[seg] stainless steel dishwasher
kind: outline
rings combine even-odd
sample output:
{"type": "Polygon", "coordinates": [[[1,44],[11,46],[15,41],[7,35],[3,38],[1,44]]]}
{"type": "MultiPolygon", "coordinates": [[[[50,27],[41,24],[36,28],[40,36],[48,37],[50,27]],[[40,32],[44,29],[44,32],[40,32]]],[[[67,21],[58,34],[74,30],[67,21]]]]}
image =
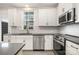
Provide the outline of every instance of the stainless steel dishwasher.
{"type": "Polygon", "coordinates": [[[44,50],[45,42],[44,35],[34,35],[33,38],[33,50],[36,51],[43,51],[44,50]]]}

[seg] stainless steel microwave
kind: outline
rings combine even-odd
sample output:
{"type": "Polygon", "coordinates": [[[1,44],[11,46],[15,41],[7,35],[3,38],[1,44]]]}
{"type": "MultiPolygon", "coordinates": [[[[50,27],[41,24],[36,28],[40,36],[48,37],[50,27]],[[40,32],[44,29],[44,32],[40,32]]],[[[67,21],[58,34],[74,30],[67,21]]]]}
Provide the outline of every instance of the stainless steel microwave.
{"type": "Polygon", "coordinates": [[[69,10],[60,16],[59,17],[59,24],[67,23],[71,22],[75,22],[75,8],[73,8],[69,10]]]}
{"type": "Polygon", "coordinates": [[[65,13],[59,17],[59,24],[61,24],[66,23],[67,19],[67,15],[65,13]]]}
{"type": "Polygon", "coordinates": [[[75,8],[73,8],[71,9],[67,12],[67,22],[75,22],[75,8]]]}

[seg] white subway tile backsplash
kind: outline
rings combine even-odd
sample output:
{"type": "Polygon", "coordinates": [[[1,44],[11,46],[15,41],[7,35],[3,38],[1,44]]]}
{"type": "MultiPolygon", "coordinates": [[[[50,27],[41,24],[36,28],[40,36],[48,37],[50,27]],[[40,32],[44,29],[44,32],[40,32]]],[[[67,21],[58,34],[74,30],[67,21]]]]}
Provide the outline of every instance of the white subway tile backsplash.
{"type": "Polygon", "coordinates": [[[70,24],[72,25],[67,25],[63,27],[60,28],[60,33],[73,35],[78,36],[79,36],[79,24],[70,24]]]}

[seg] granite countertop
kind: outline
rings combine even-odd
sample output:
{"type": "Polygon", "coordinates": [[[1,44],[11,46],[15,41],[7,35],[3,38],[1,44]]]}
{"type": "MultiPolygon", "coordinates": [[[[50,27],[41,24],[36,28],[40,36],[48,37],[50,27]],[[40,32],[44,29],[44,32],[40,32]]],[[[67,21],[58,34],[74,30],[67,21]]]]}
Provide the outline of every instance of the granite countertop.
{"type": "Polygon", "coordinates": [[[77,36],[66,34],[64,36],[65,39],[77,44],[79,44],[79,37],[77,36]]]}
{"type": "Polygon", "coordinates": [[[16,55],[24,46],[24,44],[20,43],[0,43],[0,55],[16,55]]]}
{"type": "Polygon", "coordinates": [[[61,36],[65,38],[65,40],[68,40],[74,43],[79,44],[79,37],[77,36],[72,35],[68,34],[64,34],[57,33],[53,35],[56,35],[61,36]]]}

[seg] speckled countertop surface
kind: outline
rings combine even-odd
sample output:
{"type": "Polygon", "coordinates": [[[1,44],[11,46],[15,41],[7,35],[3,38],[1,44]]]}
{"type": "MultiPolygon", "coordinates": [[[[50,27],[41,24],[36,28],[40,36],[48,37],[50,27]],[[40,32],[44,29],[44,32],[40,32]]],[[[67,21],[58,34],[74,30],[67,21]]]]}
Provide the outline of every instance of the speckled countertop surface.
{"type": "Polygon", "coordinates": [[[74,43],[79,44],[79,37],[77,36],[72,35],[68,34],[64,34],[56,33],[29,33],[31,34],[23,33],[19,33],[15,34],[4,34],[7,35],[63,35],[63,37],[67,40],[74,42],[74,43]]]}
{"type": "Polygon", "coordinates": [[[78,44],[79,44],[79,37],[77,36],[66,34],[64,36],[65,39],[75,43],[78,44]]]}
{"type": "Polygon", "coordinates": [[[20,43],[0,43],[0,55],[16,55],[24,46],[24,44],[20,43]]]}

